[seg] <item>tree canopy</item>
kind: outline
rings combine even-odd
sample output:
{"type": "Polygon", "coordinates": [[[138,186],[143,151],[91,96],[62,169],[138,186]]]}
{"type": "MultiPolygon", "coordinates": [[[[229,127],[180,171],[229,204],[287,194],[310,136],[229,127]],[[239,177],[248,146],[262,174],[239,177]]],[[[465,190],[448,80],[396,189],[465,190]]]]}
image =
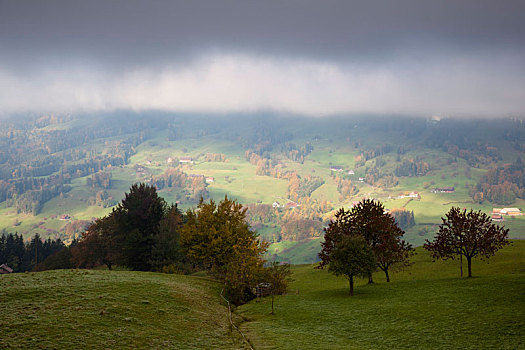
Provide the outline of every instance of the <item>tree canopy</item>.
{"type": "Polygon", "coordinates": [[[424,248],[430,251],[434,259],[453,259],[464,256],[467,260],[468,268],[468,276],[472,278],[472,269],[471,271],[472,258],[479,256],[486,259],[490,258],[499,249],[508,243],[508,234],[509,230],[492,223],[491,218],[483,212],[470,210],[468,213],[466,209],[461,210],[459,207],[452,207],[448,213],[446,213],[446,218],[442,218],[442,223],[433,241],[426,240],[424,248]]]}
{"type": "Polygon", "coordinates": [[[239,303],[249,298],[244,294],[249,291],[259,276],[264,262],[262,257],[267,248],[266,242],[260,241],[256,232],[250,229],[246,221],[246,208],[236,201],[226,197],[217,204],[212,200],[205,202],[201,200],[196,210],[187,210],[187,221],[181,231],[181,246],[187,257],[202,264],[213,274],[226,283],[229,300],[235,303],[239,303]]]}
{"type": "MultiPolygon", "coordinates": [[[[361,236],[365,240],[372,250],[377,262],[377,267],[384,271],[387,281],[389,281],[389,271],[393,266],[401,267],[408,264],[408,259],[413,250],[411,245],[406,242],[402,239],[404,232],[399,226],[391,215],[385,212],[385,208],[381,202],[368,199],[364,199],[349,210],[342,208],[337,212],[334,218],[325,229],[325,240],[322,244],[322,249],[318,256],[322,259],[319,266],[321,268],[331,263],[333,251],[337,245],[344,237],[351,236],[361,236]]],[[[369,274],[369,282],[372,282],[372,269],[369,274]]]]}

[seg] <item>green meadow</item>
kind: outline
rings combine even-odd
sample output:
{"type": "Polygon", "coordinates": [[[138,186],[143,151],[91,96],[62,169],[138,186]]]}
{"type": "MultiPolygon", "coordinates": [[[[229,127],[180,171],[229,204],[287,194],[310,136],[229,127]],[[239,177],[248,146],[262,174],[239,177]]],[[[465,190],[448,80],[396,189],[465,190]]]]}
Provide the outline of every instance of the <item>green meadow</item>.
{"type": "MultiPolygon", "coordinates": [[[[353,298],[348,295],[348,281],[342,277],[336,277],[324,270],[314,269],[314,264],[293,266],[292,282],[286,295],[276,297],[275,314],[271,316],[271,301],[269,297],[254,300],[236,309],[233,319],[255,349],[525,349],[525,301],[525,241],[514,241],[487,261],[476,260],[473,264],[473,278],[459,277],[459,261],[432,261],[426,252],[418,248],[411,267],[391,274],[392,281],[386,284],[383,273],[374,274],[375,283],[370,285],[364,280],[358,280],[353,298]]],[[[59,349],[85,348],[96,349],[248,349],[238,332],[230,330],[227,307],[220,297],[221,285],[204,277],[125,271],[84,270],[57,270],[44,272],[0,275],[0,349],[48,348],[59,349]]]]}
{"type": "Polygon", "coordinates": [[[525,349],[525,298],[525,241],[514,241],[512,245],[506,247],[487,262],[476,260],[473,264],[473,278],[459,277],[459,261],[433,262],[427,253],[419,248],[410,268],[400,272],[393,273],[392,282],[386,284],[383,273],[376,273],[374,277],[375,283],[369,286],[365,280],[359,280],[353,297],[348,296],[348,281],[342,277],[335,277],[326,271],[314,269],[312,264],[292,267],[294,281],[287,295],[277,297],[275,303],[275,314],[271,315],[270,298],[253,301],[239,308],[238,313],[249,321],[242,324],[242,330],[246,332],[255,349],[525,349]]]}
{"type": "Polygon", "coordinates": [[[227,308],[220,297],[220,285],[205,278],[127,271],[58,270],[42,272],[0,275],[0,348],[5,349],[170,349],[238,349],[246,348],[239,334],[231,332],[227,308]]]}

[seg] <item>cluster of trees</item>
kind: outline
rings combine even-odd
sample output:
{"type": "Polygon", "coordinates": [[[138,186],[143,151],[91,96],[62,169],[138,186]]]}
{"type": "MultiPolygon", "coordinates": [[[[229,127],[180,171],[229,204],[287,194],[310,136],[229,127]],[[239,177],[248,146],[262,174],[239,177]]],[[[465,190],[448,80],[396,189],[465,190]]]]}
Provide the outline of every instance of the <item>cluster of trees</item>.
{"type": "Polygon", "coordinates": [[[406,229],[410,227],[415,225],[414,213],[405,209],[394,209],[390,211],[390,215],[392,215],[396,221],[396,222],[402,229],[406,229]]]}
{"type": "Polygon", "coordinates": [[[49,185],[37,190],[30,190],[18,195],[14,195],[6,200],[6,205],[9,207],[15,207],[18,214],[25,213],[36,215],[39,213],[44,203],[53,198],[62,194],[70,191],[71,187],[67,185],[58,184],[56,185],[49,185]]]}
{"type": "Polygon", "coordinates": [[[238,137],[239,142],[243,148],[266,158],[270,158],[268,153],[275,147],[288,141],[292,138],[292,134],[283,130],[277,122],[269,123],[266,119],[265,121],[257,122],[252,125],[251,132],[245,133],[238,137]]]}
{"type": "MultiPolygon", "coordinates": [[[[15,272],[21,272],[45,269],[45,262],[53,255],[65,248],[64,243],[59,239],[55,240],[49,239],[42,241],[41,237],[37,234],[28,242],[24,242],[22,235],[10,233],[8,234],[4,231],[0,237],[0,264],[6,263],[15,272]]],[[[70,267],[69,264],[66,268],[70,267]]]]}
{"type": "Polygon", "coordinates": [[[501,167],[490,169],[480,180],[476,187],[475,191],[471,192],[473,199],[478,202],[485,200],[495,203],[505,205],[511,204],[515,202],[516,198],[525,198],[525,164],[519,156],[514,163],[508,164],[501,167]]]}
{"type": "Polygon", "coordinates": [[[324,179],[318,176],[308,175],[301,177],[297,173],[293,172],[290,177],[289,180],[287,196],[292,200],[297,201],[301,198],[306,198],[310,196],[315,190],[324,184],[324,179]]]}
{"type": "Polygon", "coordinates": [[[350,295],[353,295],[354,276],[369,277],[369,282],[372,283],[372,272],[379,268],[385,273],[387,282],[390,282],[389,271],[393,268],[407,266],[410,255],[413,254],[413,247],[402,239],[404,232],[392,216],[385,213],[384,207],[381,202],[368,199],[364,199],[349,210],[342,208],[336,213],[334,218],[325,230],[325,241],[321,243],[322,249],[318,256],[321,260],[319,268],[329,267],[327,269],[337,275],[343,275],[348,278],[350,287],[350,295]]]}
{"type": "Polygon", "coordinates": [[[348,198],[358,193],[359,191],[358,187],[352,183],[352,181],[348,178],[342,177],[337,175],[335,178],[335,182],[337,186],[337,189],[340,195],[340,200],[343,201],[348,198]]]}
{"type": "Polygon", "coordinates": [[[355,157],[355,163],[356,167],[364,166],[365,162],[376,157],[378,157],[391,152],[393,147],[389,144],[385,144],[383,145],[379,145],[374,148],[370,149],[366,149],[362,150],[360,154],[355,157]]]}
{"type": "Polygon", "coordinates": [[[111,213],[104,217],[96,220],[83,234],[81,240],[72,251],[73,261],[77,267],[91,267],[102,264],[106,264],[110,270],[114,264],[126,266],[135,270],[145,271],[154,270],[164,265],[164,261],[179,263],[169,258],[177,255],[172,251],[178,248],[169,243],[173,240],[177,240],[178,232],[177,222],[182,223],[182,215],[176,206],[168,206],[163,198],[159,197],[154,187],[143,184],[135,184],[111,213]],[[165,251],[168,246],[171,250],[165,251]]]}
{"type": "Polygon", "coordinates": [[[176,168],[168,168],[163,174],[152,177],[151,183],[160,190],[167,188],[179,188],[185,191],[187,200],[198,201],[200,197],[207,199],[209,195],[206,182],[204,176],[196,176],[192,177],[180,170],[176,168]]]}
{"type": "Polygon", "coordinates": [[[291,210],[274,208],[270,205],[264,204],[251,204],[247,205],[246,219],[252,228],[260,229],[265,226],[273,228],[273,235],[267,239],[271,242],[278,242],[282,240],[289,240],[298,241],[310,238],[321,236],[325,224],[322,218],[322,213],[331,210],[333,207],[326,202],[320,202],[309,199],[302,200],[301,205],[291,210]]]}
{"type": "Polygon", "coordinates": [[[288,220],[282,222],[281,227],[280,235],[279,239],[282,240],[301,241],[310,238],[319,237],[323,231],[324,225],[323,221],[301,217],[293,217],[288,220]]]}
{"type": "MultiPolygon", "coordinates": [[[[413,252],[411,245],[402,240],[404,232],[397,224],[392,216],[385,213],[383,205],[379,202],[364,199],[349,211],[340,209],[325,230],[325,240],[322,244],[322,251],[318,254],[322,261],[317,268],[323,268],[327,266],[329,271],[337,275],[343,275],[348,278],[350,287],[350,295],[353,295],[354,283],[354,277],[367,277],[372,284],[372,272],[379,268],[385,273],[387,282],[389,282],[389,270],[396,267],[400,268],[409,265],[409,259],[413,252]]],[[[468,276],[472,278],[472,259],[479,256],[484,259],[488,259],[508,243],[508,234],[509,230],[494,224],[488,215],[482,212],[452,207],[439,226],[439,230],[433,241],[426,240],[424,247],[429,251],[434,259],[461,259],[460,270],[463,277],[463,257],[467,260],[468,276]]]]}
{"type": "Polygon", "coordinates": [[[88,187],[96,188],[96,187],[104,189],[108,189],[111,188],[111,179],[112,175],[111,172],[107,171],[103,171],[90,175],[92,176],[86,179],[86,183],[88,187]]]}
{"type": "Polygon", "coordinates": [[[430,166],[427,162],[421,161],[416,161],[412,159],[408,159],[403,161],[403,163],[397,166],[394,172],[395,176],[423,176],[427,174],[430,170],[430,166]]]}
{"type": "Polygon", "coordinates": [[[108,215],[94,221],[83,234],[82,239],[71,250],[71,260],[74,266],[89,268],[104,264],[110,269],[115,265],[125,266],[134,270],[145,271],[188,272],[200,269],[208,271],[223,283],[230,301],[238,305],[253,297],[252,288],[267,277],[269,272],[264,267],[263,255],[267,248],[267,243],[260,240],[256,232],[252,230],[246,220],[246,209],[241,204],[226,197],[219,204],[213,201],[205,202],[202,198],[196,209],[187,211],[184,216],[175,204],[170,206],[157,194],[155,187],[144,184],[134,184],[119,205],[108,215]]]}
{"type": "Polygon", "coordinates": [[[222,153],[207,153],[204,160],[207,162],[226,162],[227,160],[226,155],[222,153]]]}
{"type": "Polygon", "coordinates": [[[305,159],[315,148],[308,142],[302,147],[298,147],[292,143],[286,143],[281,146],[281,153],[285,155],[285,156],[293,161],[303,164],[305,159]]]}
{"type": "Polygon", "coordinates": [[[372,167],[366,167],[365,172],[365,181],[370,184],[384,188],[389,188],[398,185],[398,178],[394,176],[390,173],[381,168],[378,167],[377,163],[372,167]]]}

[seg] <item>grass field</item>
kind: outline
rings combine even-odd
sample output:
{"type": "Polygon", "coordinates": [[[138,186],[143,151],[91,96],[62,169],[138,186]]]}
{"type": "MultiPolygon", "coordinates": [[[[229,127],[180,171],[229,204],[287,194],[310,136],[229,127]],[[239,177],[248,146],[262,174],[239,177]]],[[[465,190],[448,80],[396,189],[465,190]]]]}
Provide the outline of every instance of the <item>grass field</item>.
{"type": "Polygon", "coordinates": [[[162,349],[243,349],[244,345],[238,334],[229,332],[228,310],[220,300],[220,284],[203,278],[140,272],[112,271],[70,270],[4,275],[0,275],[0,349],[7,349],[162,349]]]}
{"type": "MultiPolygon", "coordinates": [[[[323,270],[315,270],[313,265],[293,266],[293,281],[287,295],[276,297],[276,315],[270,315],[270,299],[255,300],[238,308],[234,318],[256,349],[525,349],[525,301],[525,241],[515,241],[491,258],[490,263],[475,261],[473,265],[474,278],[460,278],[458,261],[434,262],[419,248],[411,268],[391,274],[392,282],[386,283],[381,273],[374,274],[375,284],[368,286],[364,280],[358,280],[353,298],[349,296],[347,279],[336,277],[323,270]]],[[[59,349],[85,348],[96,349],[118,348],[153,349],[242,349],[246,347],[237,333],[230,332],[226,307],[220,300],[220,284],[201,277],[122,271],[65,270],[5,275],[0,275],[0,349],[48,348],[59,349]]]]}
{"type": "Polygon", "coordinates": [[[386,283],[381,272],[375,275],[375,284],[368,286],[364,280],[359,280],[353,297],[348,296],[348,281],[342,277],[338,278],[323,270],[315,270],[312,265],[295,266],[289,294],[276,299],[276,315],[270,315],[270,300],[254,301],[241,307],[238,312],[249,321],[242,324],[242,328],[247,334],[256,349],[525,349],[525,241],[516,241],[491,259],[489,264],[480,260],[473,263],[473,278],[460,278],[458,261],[433,262],[421,248],[414,259],[414,265],[407,270],[393,274],[391,283],[386,283]]]}

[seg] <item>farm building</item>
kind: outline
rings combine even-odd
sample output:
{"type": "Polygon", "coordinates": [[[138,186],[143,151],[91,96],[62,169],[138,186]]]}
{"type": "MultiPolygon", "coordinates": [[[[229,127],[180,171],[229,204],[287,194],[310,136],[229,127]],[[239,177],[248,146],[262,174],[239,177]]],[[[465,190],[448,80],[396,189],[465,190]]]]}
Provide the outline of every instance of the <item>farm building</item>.
{"type": "Polygon", "coordinates": [[[353,175],[356,173],[352,170],[349,170],[348,173],[348,175],[353,175]]]}
{"type": "Polygon", "coordinates": [[[335,172],[339,172],[343,171],[343,167],[341,166],[330,166],[330,170],[335,172]]]}
{"type": "Polygon", "coordinates": [[[193,158],[191,157],[182,157],[179,159],[179,163],[182,164],[193,164],[193,158]]]}
{"type": "Polygon", "coordinates": [[[492,213],[495,214],[511,216],[518,216],[522,215],[522,214],[519,208],[493,208],[493,209],[492,213]]]}
{"type": "Polygon", "coordinates": [[[492,221],[496,221],[499,222],[503,221],[503,219],[502,215],[498,214],[492,214],[491,217],[492,221]]]}
{"type": "Polygon", "coordinates": [[[398,199],[409,198],[420,198],[420,196],[418,192],[412,191],[413,192],[408,192],[400,193],[398,197],[397,197],[398,199]]]}
{"type": "Polygon", "coordinates": [[[7,264],[4,264],[0,265],[0,274],[8,274],[13,272],[13,268],[12,270],[7,264]]]}
{"type": "Polygon", "coordinates": [[[280,208],[281,206],[279,202],[276,201],[272,203],[272,207],[275,208],[280,208]]]}
{"type": "Polygon", "coordinates": [[[456,190],[455,189],[454,187],[444,187],[442,188],[435,188],[431,190],[431,192],[436,193],[452,193],[456,190]]]}
{"type": "Polygon", "coordinates": [[[209,176],[205,178],[206,183],[213,183],[214,181],[214,177],[209,176]]]}

